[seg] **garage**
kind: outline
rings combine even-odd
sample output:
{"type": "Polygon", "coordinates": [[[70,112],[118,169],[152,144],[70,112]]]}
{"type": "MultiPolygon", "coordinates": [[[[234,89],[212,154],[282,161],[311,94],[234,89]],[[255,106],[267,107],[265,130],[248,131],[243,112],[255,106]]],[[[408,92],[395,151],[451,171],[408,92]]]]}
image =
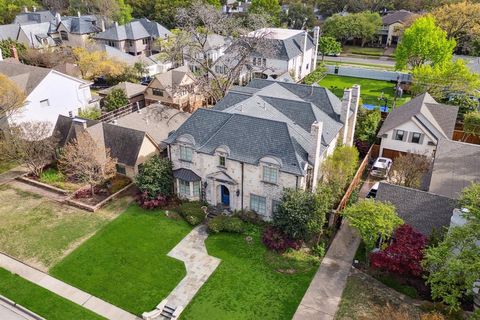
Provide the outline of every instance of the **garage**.
{"type": "Polygon", "coordinates": [[[402,154],[406,154],[406,152],[403,152],[395,150],[384,148],[382,151],[382,155],[380,156],[384,157],[389,158],[393,160],[397,157],[401,155],[402,154]]]}

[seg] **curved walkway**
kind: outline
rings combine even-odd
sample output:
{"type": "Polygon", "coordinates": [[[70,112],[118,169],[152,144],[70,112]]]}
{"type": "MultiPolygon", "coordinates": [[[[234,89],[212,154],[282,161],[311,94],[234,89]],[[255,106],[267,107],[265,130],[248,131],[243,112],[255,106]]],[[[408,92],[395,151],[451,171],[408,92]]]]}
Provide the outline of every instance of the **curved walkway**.
{"type": "Polygon", "coordinates": [[[56,294],[98,314],[108,319],[121,320],[136,320],[140,318],[123,310],[90,294],[63,282],[39,270],[29,266],[7,255],[0,253],[0,267],[18,275],[27,280],[56,294]]]}

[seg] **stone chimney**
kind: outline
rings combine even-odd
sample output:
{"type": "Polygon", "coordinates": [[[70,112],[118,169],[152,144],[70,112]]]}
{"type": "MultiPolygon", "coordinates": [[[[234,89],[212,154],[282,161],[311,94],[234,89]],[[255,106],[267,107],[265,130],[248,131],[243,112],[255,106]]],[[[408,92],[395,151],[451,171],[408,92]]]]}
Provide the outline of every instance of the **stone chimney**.
{"type": "Polygon", "coordinates": [[[320,168],[320,151],[322,143],[323,122],[319,122],[315,121],[311,126],[310,134],[313,142],[311,150],[309,150],[308,157],[309,162],[313,163],[312,191],[315,191],[318,183],[318,176],[320,168]]]}
{"type": "Polygon", "coordinates": [[[350,115],[350,111],[352,99],[352,89],[345,89],[344,92],[341,104],[341,109],[340,120],[344,125],[342,136],[342,144],[347,144],[348,130],[349,125],[348,120],[350,115]]]}
{"type": "Polygon", "coordinates": [[[10,49],[10,51],[11,57],[17,60],[19,60],[18,52],[16,47],[14,46],[13,45],[10,49]]]}
{"type": "Polygon", "coordinates": [[[23,12],[26,13],[30,12],[29,11],[27,6],[24,6],[23,8],[23,12]]]}
{"type": "Polygon", "coordinates": [[[315,26],[313,29],[313,34],[314,50],[314,54],[312,58],[312,62],[311,69],[312,71],[316,69],[317,65],[318,49],[318,45],[320,34],[320,28],[319,26],[315,26]]]}
{"type": "Polygon", "coordinates": [[[347,136],[347,140],[346,144],[349,146],[353,146],[354,136],[357,119],[358,110],[360,101],[360,85],[355,85],[351,88],[352,92],[351,106],[353,109],[353,114],[350,118],[348,123],[349,123],[348,131],[347,136]]]}
{"type": "Polygon", "coordinates": [[[61,23],[62,19],[61,21],[61,17],[60,13],[57,12],[55,15],[55,19],[57,27],[59,27],[57,26],[61,23]]]}
{"type": "Polygon", "coordinates": [[[0,61],[3,61],[3,56],[1,48],[0,51],[0,61]]]}
{"type": "Polygon", "coordinates": [[[105,22],[102,18],[100,21],[100,27],[102,32],[106,31],[105,30],[105,22]]]}
{"type": "Polygon", "coordinates": [[[82,129],[86,129],[87,127],[87,121],[85,119],[75,118],[72,121],[74,126],[82,129]]]}
{"type": "Polygon", "coordinates": [[[81,12],[79,11],[77,11],[77,16],[80,17],[81,17],[81,12]]]}
{"type": "Polygon", "coordinates": [[[34,12],[36,12],[36,7],[34,5],[32,8],[33,13],[34,12]]]}
{"type": "Polygon", "coordinates": [[[118,27],[119,25],[117,21],[115,21],[114,24],[115,27],[118,27]]]}

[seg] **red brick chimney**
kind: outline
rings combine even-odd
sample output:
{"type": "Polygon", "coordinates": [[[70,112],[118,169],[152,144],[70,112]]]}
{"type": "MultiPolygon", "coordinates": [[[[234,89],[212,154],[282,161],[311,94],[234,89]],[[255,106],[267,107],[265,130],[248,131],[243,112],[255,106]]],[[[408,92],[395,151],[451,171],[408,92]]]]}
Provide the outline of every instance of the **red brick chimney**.
{"type": "Polygon", "coordinates": [[[16,47],[12,46],[10,50],[11,56],[13,58],[17,60],[19,60],[18,52],[16,47]]]}

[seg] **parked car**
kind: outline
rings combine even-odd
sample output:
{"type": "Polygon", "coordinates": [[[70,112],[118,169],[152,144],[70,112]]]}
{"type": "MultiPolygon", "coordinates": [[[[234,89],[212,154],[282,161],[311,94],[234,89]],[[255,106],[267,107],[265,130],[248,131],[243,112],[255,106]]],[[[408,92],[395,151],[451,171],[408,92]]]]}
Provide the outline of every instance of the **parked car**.
{"type": "Polygon", "coordinates": [[[375,177],[382,178],[386,178],[391,168],[393,162],[391,158],[380,157],[375,160],[371,170],[371,175],[375,177]]]}
{"type": "Polygon", "coordinates": [[[366,196],[366,198],[370,198],[374,199],[376,198],[377,190],[378,192],[379,182],[376,182],[371,188],[366,196]]]}

